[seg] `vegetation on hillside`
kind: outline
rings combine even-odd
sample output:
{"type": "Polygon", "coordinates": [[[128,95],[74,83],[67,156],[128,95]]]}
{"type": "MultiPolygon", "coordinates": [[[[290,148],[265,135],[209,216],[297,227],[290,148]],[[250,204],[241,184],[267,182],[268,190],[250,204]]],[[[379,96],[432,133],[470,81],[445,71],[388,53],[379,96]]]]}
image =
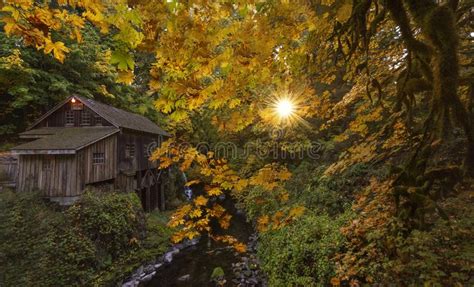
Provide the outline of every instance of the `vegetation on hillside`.
{"type": "MultiPolygon", "coordinates": [[[[473,4],[471,0],[330,0],[294,2],[288,1],[115,1],[60,1],[56,2],[8,1],[0,3],[5,34],[17,40],[22,49],[36,48],[35,57],[61,67],[74,57],[73,49],[82,47],[92,26],[110,41],[110,68],[116,72],[114,79],[121,83],[146,86],[156,111],[167,115],[167,128],[175,137],[163,145],[152,157],[161,160],[161,169],[176,165],[191,175],[189,185],[201,184],[206,192],[176,211],[169,225],[182,228],[172,237],[177,241],[204,233],[213,234],[212,226],[228,227],[232,217],[214,199],[223,194],[230,194],[246,212],[260,233],[260,257],[273,285],[360,285],[364,284],[435,285],[467,285],[471,283],[474,263],[472,219],[472,200],[474,160],[474,100],[472,12],[473,4]],[[275,110],[282,100],[291,102],[290,114],[283,116],[275,110]],[[223,143],[234,148],[231,152],[218,152],[223,143]],[[152,61],[148,74],[139,68],[152,61]],[[140,58],[140,53],[150,53],[154,58],[140,58]]],[[[246,247],[230,236],[213,236],[232,245],[240,252],[246,247]]],[[[23,56],[11,49],[1,58],[19,62],[23,56]]],[[[3,66],[7,74],[15,69],[3,66]]],[[[43,100],[49,94],[38,94],[43,100]]],[[[10,97],[17,95],[12,88],[10,97]]]]}
{"type": "Polygon", "coordinates": [[[6,190],[0,194],[0,270],[0,283],[5,286],[111,286],[125,277],[141,265],[167,250],[172,231],[166,227],[166,217],[153,213],[144,215],[139,200],[135,194],[127,194],[109,193],[105,194],[87,193],[76,203],[65,211],[45,201],[36,193],[14,193],[6,190]]]}
{"type": "MultiPolygon", "coordinates": [[[[62,63],[45,56],[34,48],[22,45],[21,39],[17,37],[7,37],[4,32],[0,32],[0,93],[2,97],[0,104],[0,135],[6,136],[1,138],[0,143],[12,142],[15,138],[16,134],[23,131],[44,113],[71,95],[75,94],[89,98],[94,98],[105,103],[109,103],[121,108],[146,115],[155,121],[161,119],[158,114],[149,112],[153,109],[153,97],[148,96],[143,93],[143,86],[138,80],[136,85],[130,86],[116,83],[117,75],[117,70],[110,62],[111,55],[114,44],[111,39],[104,37],[91,25],[87,25],[82,32],[82,40],[81,44],[73,42],[67,37],[60,37],[69,44],[70,52],[68,58],[62,63]]],[[[141,68],[145,72],[150,68],[146,53],[141,53],[141,66],[136,68],[138,72],[141,68]]]]}

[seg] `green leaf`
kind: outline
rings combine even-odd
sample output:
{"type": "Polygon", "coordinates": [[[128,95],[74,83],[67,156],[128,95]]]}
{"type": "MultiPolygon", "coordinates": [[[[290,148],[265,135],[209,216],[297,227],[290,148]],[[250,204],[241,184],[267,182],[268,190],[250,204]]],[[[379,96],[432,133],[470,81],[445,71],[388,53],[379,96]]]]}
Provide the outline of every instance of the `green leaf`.
{"type": "Polygon", "coordinates": [[[130,54],[124,51],[120,50],[117,50],[112,53],[110,60],[111,64],[117,65],[118,69],[123,71],[128,70],[133,70],[135,64],[134,60],[130,54]]]}

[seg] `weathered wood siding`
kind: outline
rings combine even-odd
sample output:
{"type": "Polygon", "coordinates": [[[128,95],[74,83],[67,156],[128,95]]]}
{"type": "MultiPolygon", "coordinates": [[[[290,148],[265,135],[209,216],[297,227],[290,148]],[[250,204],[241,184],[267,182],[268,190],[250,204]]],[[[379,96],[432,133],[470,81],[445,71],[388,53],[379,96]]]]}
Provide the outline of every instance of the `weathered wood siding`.
{"type": "Polygon", "coordinates": [[[14,183],[17,181],[18,173],[18,158],[10,155],[11,154],[7,153],[5,154],[0,154],[0,184],[4,182],[5,183],[14,183]]]}
{"type": "Polygon", "coordinates": [[[137,179],[136,174],[126,174],[122,172],[122,173],[117,174],[114,183],[116,189],[126,192],[134,192],[137,188],[137,179]]]}
{"type": "Polygon", "coordinates": [[[148,160],[149,156],[146,152],[150,146],[154,141],[156,146],[160,144],[158,135],[151,135],[143,133],[138,133],[125,130],[120,134],[118,136],[118,167],[119,171],[139,171],[157,167],[156,164],[151,162],[148,160]],[[127,145],[134,145],[135,155],[132,157],[127,156],[126,149],[127,145]]]}
{"type": "Polygon", "coordinates": [[[109,180],[115,178],[117,173],[117,135],[113,135],[93,144],[77,152],[76,156],[77,158],[77,168],[79,173],[76,175],[81,182],[82,188],[87,184],[109,180]],[[105,157],[104,162],[99,164],[93,163],[93,153],[104,153],[105,157]]]}
{"type": "Polygon", "coordinates": [[[86,112],[90,113],[90,124],[87,126],[95,126],[99,125],[106,126],[111,126],[113,125],[83,104],[82,110],[72,110],[72,103],[69,102],[41,121],[36,127],[63,127],[70,126],[79,127],[83,126],[81,123],[81,113],[86,112]],[[74,124],[66,125],[66,111],[72,111],[74,116],[74,124]],[[100,121],[97,120],[100,119],[100,121]]]}
{"type": "Polygon", "coordinates": [[[74,155],[19,155],[19,175],[18,190],[21,192],[28,192],[38,190],[45,196],[50,197],[61,197],[76,196],[81,193],[78,182],[77,177],[73,176],[77,173],[76,161],[74,155]]]}

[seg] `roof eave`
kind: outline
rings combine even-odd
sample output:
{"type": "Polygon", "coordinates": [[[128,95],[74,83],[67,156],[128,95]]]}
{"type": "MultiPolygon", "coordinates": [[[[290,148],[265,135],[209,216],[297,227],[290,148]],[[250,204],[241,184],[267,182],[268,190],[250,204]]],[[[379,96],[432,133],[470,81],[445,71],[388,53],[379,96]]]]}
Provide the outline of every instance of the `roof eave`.
{"type": "Polygon", "coordinates": [[[76,154],[76,150],[72,149],[12,149],[11,151],[13,155],[48,155],[67,154],[76,154]]]}
{"type": "Polygon", "coordinates": [[[42,121],[65,104],[71,99],[75,96],[71,96],[59,103],[43,115],[31,125],[26,129],[27,131],[32,129],[36,126],[42,121]]]}
{"type": "Polygon", "coordinates": [[[81,146],[75,149],[77,151],[82,149],[97,142],[102,140],[119,132],[120,132],[120,129],[119,129],[112,131],[112,132],[101,137],[88,143],[81,146]]]}
{"type": "Polygon", "coordinates": [[[72,96],[69,98],[73,98],[74,97],[79,100],[86,106],[99,115],[105,119],[115,127],[118,128],[122,128],[115,122],[114,122],[112,118],[108,117],[95,108],[95,107],[79,96],[72,96]]]}

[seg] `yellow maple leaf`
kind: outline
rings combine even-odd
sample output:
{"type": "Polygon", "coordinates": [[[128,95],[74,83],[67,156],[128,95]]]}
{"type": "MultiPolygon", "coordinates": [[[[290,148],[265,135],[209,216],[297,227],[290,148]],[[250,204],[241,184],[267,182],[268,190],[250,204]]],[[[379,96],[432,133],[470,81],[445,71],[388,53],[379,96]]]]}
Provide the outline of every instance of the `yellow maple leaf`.
{"type": "Polygon", "coordinates": [[[189,215],[192,218],[197,218],[201,216],[202,214],[202,210],[199,208],[194,209],[189,215]]]}
{"type": "Polygon", "coordinates": [[[297,206],[293,208],[292,208],[289,213],[289,215],[290,217],[295,218],[300,217],[304,212],[306,208],[303,206],[297,206]]]}
{"type": "Polygon", "coordinates": [[[222,194],[223,193],[221,189],[217,187],[216,187],[209,189],[207,192],[208,195],[211,196],[218,196],[222,194]]]}
{"type": "Polygon", "coordinates": [[[279,196],[281,202],[287,202],[289,199],[289,193],[285,191],[286,192],[284,192],[281,194],[279,196]]]}
{"type": "Polygon", "coordinates": [[[10,17],[4,17],[2,20],[5,24],[3,28],[7,36],[9,36],[18,31],[20,27],[19,27],[14,19],[10,17]]]}
{"type": "Polygon", "coordinates": [[[337,11],[336,18],[339,22],[344,22],[348,20],[351,16],[352,10],[352,4],[350,3],[346,3],[340,7],[337,11]]]}
{"type": "Polygon", "coordinates": [[[188,233],[187,231],[186,237],[191,240],[192,239],[198,236],[199,236],[199,232],[195,231],[189,231],[188,233]]]}
{"type": "Polygon", "coordinates": [[[45,38],[44,53],[48,54],[52,52],[54,57],[62,63],[64,62],[65,57],[65,53],[69,53],[69,50],[62,41],[52,42],[50,38],[45,38]]]}
{"type": "Polygon", "coordinates": [[[188,186],[194,185],[200,183],[200,180],[196,179],[197,180],[192,180],[187,182],[185,185],[185,186],[190,187],[188,186]]]}
{"type": "Polygon", "coordinates": [[[269,217],[268,215],[264,215],[264,216],[259,217],[257,221],[257,229],[259,232],[263,232],[267,230],[269,222],[269,217]]]}
{"type": "Polygon", "coordinates": [[[211,216],[217,217],[221,217],[225,212],[225,209],[220,205],[219,204],[215,204],[212,208],[213,209],[209,209],[208,212],[211,216]]]}
{"type": "Polygon", "coordinates": [[[20,13],[15,7],[8,5],[6,6],[4,6],[0,11],[6,12],[10,12],[13,17],[13,19],[17,22],[20,17],[20,13]]]}
{"type": "Polygon", "coordinates": [[[233,247],[237,252],[242,253],[246,252],[247,248],[247,246],[243,243],[239,243],[241,242],[234,244],[233,247]]]}
{"type": "Polygon", "coordinates": [[[207,204],[208,200],[208,199],[201,195],[202,196],[198,196],[194,201],[195,205],[199,206],[203,206],[207,204]]]}
{"type": "Polygon", "coordinates": [[[228,229],[228,228],[230,225],[230,221],[232,217],[230,214],[226,214],[226,215],[220,218],[219,219],[219,225],[224,229],[228,229]]]}
{"type": "Polygon", "coordinates": [[[134,75],[132,71],[128,70],[126,71],[118,71],[118,75],[117,80],[118,83],[123,83],[128,85],[132,84],[134,79],[134,75]]]}

